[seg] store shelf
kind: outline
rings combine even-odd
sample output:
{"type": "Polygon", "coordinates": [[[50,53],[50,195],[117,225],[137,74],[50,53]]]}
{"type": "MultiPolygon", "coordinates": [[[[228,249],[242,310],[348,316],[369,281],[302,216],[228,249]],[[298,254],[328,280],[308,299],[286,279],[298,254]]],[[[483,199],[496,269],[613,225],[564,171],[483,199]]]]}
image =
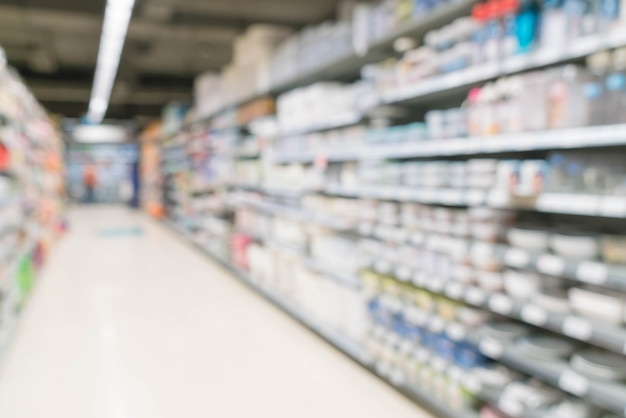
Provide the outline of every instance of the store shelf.
{"type": "Polygon", "coordinates": [[[511,416],[518,418],[543,418],[550,412],[550,408],[543,408],[536,410],[530,411],[526,409],[518,402],[512,403],[503,398],[503,391],[494,389],[484,388],[480,390],[479,397],[497,408],[501,411],[511,416]]]}
{"type": "Polygon", "coordinates": [[[387,58],[393,50],[393,43],[397,38],[407,36],[419,38],[429,31],[451,22],[455,18],[469,15],[472,7],[479,0],[457,0],[436,9],[424,16],[409,22],[401,26],[395,31],[380,39],[373,40],[369,45],[365,54],[359,55],[353,52],[349,54],[321,62],[318,66],[288,79],[276,82],[268,89],[248,94],[239,98],[222,108],[197,120],[187,123],[182,129],[186,130],[207,122],[227,109],[235,108],[255,99],[270,95],[276,95],[307,85],[320,81],[327,80],[349,79],[358,77],[363,66],[387,58]]]}
{"type": "Polygon", "coordinates": [[[363,116],[356,112],[354,112],[349,114],[337,116],[335,120],[329,121],[325,123],[308,126],[297,129],[292,129],[280,133],[284,137],[303,135],[310,133],[341,128],[355,125],[363,120],[363,116]]]}
{"type": "Polygon", "coordinates": [[[481,189],[457,189],[451,188],[423,189],[400,186],[366,186],[349,188],[331,184],[323,188],[326,195],[354,198],[386,200],[448,206],[485,206],[498,209],[512,209],[585,216],[616,218],[626,217],[626,196],[606,196],[582,194],[550,193],[544,193],[532,198],[523,198],[521,203],[517,203],[517,198],[501,191],[489,191],[481,189]]]}
{"type": "Polygon", "coordinates": [[[306,194],[310,194],[310,191],[302,189],[286,189],[266,187],[261,185],[245,184],[240,183],[233,185],[234,188],[239,189],[246,191],[275,196],[289,198],[293,198],[300,197],[306,194]]]}
{"type": "Polygon", "coordinates": [[[296,208],[293,208],[282,205],[260,201],[244,200],[240,200],[234,204],[237,206],[251,207],[257,210],[263,211],[278,216],[282,216],[296,221],[307,222],[337,230],[342,231],[354,229],[354,225],[348,222],[343,221],[335,217],[320,213],[311,212],[296,208]]]}
{"type": "MultiPolygon", "coordinates": [[[[541,328],[600,347],[610,350],[617,353],[626,355],[626,328],[610,325],[571,314],[563,314],[547,310],[531,302],[517,301],[505,294],[499,293],[490,293],[478,287],[465,285],[460,283],[417,274],[412,279],[413,284],[419,287],[454,300],[487,310],[495,313],[519,320],[528,324],[541,328]]],[[[405,271],[411,272],[411,268],[405,267],[405,271]]],[[[397,270],[402,269],[401,265],[397,270]]]]}
{"type": "MultiPolygon", "coordinates": [[[[456,248],[467,247],[470,252],[485,254],[490,254],[508,267],[528,269],[544,274],[561,277],[584,284],[592,284],[618,290],[626,291],[626,266],[614,265],[598,261],[568,259],[549,253],[528,251],[502,244],[490,244],[482,242],[474,242],[460,238],[452,238],[456,248]]],[[[413,236],[404,229],[372,224],[364,228],[358,227],[353,229],[353,223],[341,221],[322,213],[315,215],[280,205],[263,202],[243,202],[242,204],[280,216],[286,216],[296,220],[316,223],[339,231],[350,230],[356,230],[363,236],[367,238],[371,235],[379,239],[412,245],[417,245],[413,236]],[[371,231],[367,234],[363,229],[371,231]]],[[[447,236],[434,234],[425,234],[421,233],[419,242],[424,243],[430,240],[446,240],[447,236]]]]}
{"type": "Polygon", "coordinates": [[[602,33],[582,38],[561,48],[554,48],[549,50],[543,49],[524,55],[518,55],[507,59],[501,63],[496,62],[472,67],[445,75],[428,78],[413,86],[403,86],[395,91],[389,92],[383,95],[383,102],[387,104],[410,103],[430,98],[444,97],[447,93],[462,89],[466,89],[470,87],[499,77],[566,62],[582,58],[597,51],[619,47],[626,45],[626,34],[622,31],[615,31],[611,33],[602,33]]]}
{"type": "Polygon", "coordinates": [[[277,83],[270,89],[270,93],[279,94],[293,89],[300,86],[307,85],[322,80],[334,80],[359,76],[362,66],[386,58],[392,50],[394,41],[399,37],[408,36],[418,38],[430,30],[434,29],[446,23],[450,23],[454,18],[468,15],[472,6],[478,0],[460,0],[438,8],[424,16],[401,27],[396,31],[381,39],[373,41],[369,46],[365,55],[360,56],[355,53],[326,62],[322,62],[318,67],[284,82],[277,83]]]}
{"type": "Polygon", "coordinates": [[[626,146],[626,124],[604,126],[584,127],[560,130],[505,134],[487,137],[474,137],[440,140],[434,140],[382,145],[355,145],[356,149],[335,151],[329,150],[320,150],[312,152],[290,153],[278,153],[275,157],[275,161],[282,164],[291,163],[311,163],[321,156],[333,162],[373,159],[399,159],[445,157],[490,155],[504,153],[570,149],[598,148],[603,147],[626,146]]]}
{"type": "MultiPolygon", "coordinates": [[[[163,222],[182,236],[188,242],[218,263],[242,282],[296,320],[371,372],[378,375],[370,357],[359,345],[349,340],[337,332],[321,325],[312,320],[290,301],[273,291],[256,283],[248,274],[235,267],[225,260],[210,251],[192,239],[184,229],[171,220],[165,219],[163,222]]],[[[475,412],[451,410],[448,406],[439,401],[433,396],[412,385],[399,384],[395,388],[419,404],[435,412],[440,416],[446,418],[479,418],[475,412]]]]}
{"type": "Polygon", "coordinates": [[[321,262],[311,258],[306,257],[302,260],[304,265],[311,270],[324,275],[344,285],[355,288],[360,288],[362,284],[360,278],[355,275],[349,275],[338,272],[321,262]]]}
{"type": "Polygon", "coordinates": [[[470,333],[467,338],[471,343],[476,344],[485,355],[499,362],[517,370],[535,377],[564,391],[586,400],[600,407],[622,416],[626,416],[626,386],[619,383],[611,383],[594,380],[583,376],[572,370],[567,363],[561,360],[536,358],[528,356],[512,345],[504,345],[500,342],[493,339],[470,333]]]}

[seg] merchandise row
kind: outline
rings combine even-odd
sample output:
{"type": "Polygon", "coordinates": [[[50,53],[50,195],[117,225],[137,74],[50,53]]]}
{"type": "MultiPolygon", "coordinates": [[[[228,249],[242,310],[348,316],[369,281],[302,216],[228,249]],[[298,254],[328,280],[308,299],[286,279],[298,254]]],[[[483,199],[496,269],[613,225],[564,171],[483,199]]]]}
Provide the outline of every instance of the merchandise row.
{"type": "Polygon", "coordinates": [[[4,52],[0,47],[0,351],[4,354],[17,324],[21,309],[35,282],[37,274],[49,249],[64,229],[64,201],[63,142],[59,130],[14,70],[10,69],[4,59],[4,52]]]}
{"type": "MultiPolygon", "coordinates": [[[[424,207],[420,205],[404,204],[400,210],[396,204],[381,204],[378,210],[376,202],[335,199],[311,200],[297,207],[263,201],[253,197],[240,196],[230,200],[236,207],[251,208],[255,211],[290,220],[294,225],[301,224],[316,225],[341,232],[353,231],[364,237],[371,237],[384,242],[400,245],[447,248],[456,257],[478,254],[491,259],[493,264],[520,269],[529,269],[542,274],[563,277],[577,282],[603,286],[618,290],[626,290],[626,272],[623,255],[624,235],[619,235],[615,225],[606,225],[607,234],[585,232],[589,225],[558,222],[553,233],[550,219],[528,216],[517,217],[516,225],[512,222],[514,218],[511,213],[479,208],[469,211],[424,207]]],[[[410,263],[401,261],[408,259],[421,260],[410,252],[405,254],[399,250],[388,252],[382,250],[378,253],[379,263],[406,268],[410,263]]],[[[304,247],[303,229],[296,226],[291,229],[299,232],[286,237],[299,247],[304,247]]],[[[265,229],[255,230],[258,236],[269,236],[271,229],[265,229]]],[[[447,275],[437,270],[433,275],[440,277],[447,275]]],[[[270,218],[264,225],[271,225],[270,218]]],[[[465,271],[466,278],[472,274],[465,271]]],[[[407,270],[416,271],[416,266],[407,270]]]]}
{"type": "MultiPolygon", "coordinates": [[[[620,383],[610,383],[619,374],[607,372],[616,360],[610,355],[596,350],[581,350],[569,340],[536,332],[519,324],[502,321],[488,321],[490,315],[463,304],[455,304],[452,300],[372,272],[363,273],[363,285],[356,289],[307,271],[300,254],[270,244],[266,246],[247,240],[246,245],[234,247],[235,265],[246,271],[254,284],[290,301],[290,305],[322,327],[346,335],[361,343],[367,355],[360,354],[361,361],[366,358],[380,374],[399,386],[409,385],[430,394],[456,412],[452,416],[472,416],[471,409],[479,406],[482,417],[488,417],[489,405],[481,406],[482,393],[498,391],[498,399],[510,399],[509,404],[502,404],[511,416],[517,417],[530,412],[551,411],[549,417],[565,417],[561,413],[568,411],[582,417],[600,417],[601,410],[575,398],[570,398],[562,392],[526,379],[520,371],[555,385],[564,391],[615,411],[622,406],[624,389],[620,383]],[[508,364],[511,369],[491,362],[491,357],[508,364]],[[567,380],[569,376],[577,377],[578,385],[567,380]],[[571,356],[571,367],[565,362],[565,356],[571,356]],[[511,389],[515,387],[527,388],[525,391],[511,389]],[[518,348],[511,345],[517,339],[518,348]]],[[[327,266],[327,261],[322,254],[315,264],[327,266]]]]}
{"type": "MultiPolygon", "coordinates": [[[[306,89],[299,89],[279,97],[278,118],[283,130],[283,136],[277,145],[280,152],[297,154],[320,150],[339,151],[385,144],[409,144],[428,140],[469,138],[470,142],[494,136],[504,142],[507,136],[527,132],[538,132],[606,125],[618,125],[625,122],[626,104],[626,74],[622,69],[626,64],[626,49],[619,49],[612,56],[606,51],[590,56],[588,68],[571,65],[512,76],[472,89],[461,107],[427,111],[422,122],[391,126],[392,121],[387,121],[388,126],[371,128],[364,124],[354,127],[329,129],[343,121],[345,125],[354,125],[360,121],[367,98],[377,94],[363,82],[350,85],[317,84],[306,89]],[[299,135],[294,132],[307,127],[311,130],[322,128],[330,130],[299,135]],[[331,86],[342,93],[341,100],[330,94],[331,86]]],[[[593,146],[595,138],[590,138],[588,146],[593,146]]],[[[574,135],[585,135],[582,131],[574,135]]]]}
{"type": "Polygon", "coordinates": [[[309,136],[302,140],[295,137],[279,141],[274,159],[278,163],[310,163],[323,159],[334,162],[361,160],[390,159],[427,158],[446,156],[461,156],[527,152],[569,148],[596,148],[621,146],[625,145],[626,131],[624,124],[601,127],[592,127],[527,133],[500,135],[489,137],[472,137],[439,141],[435,140],[415,141],[409,138],[416,132],[414,126],[422,126],[418,124],[381,129],[373,133],[378,139],[368,143],[365,139],[372,131],[361,126],[348,128],[337,131],[331,131],[309,136]]]}
{"type": "Polygon", "coordinates": [[[340,7],[337,21],[327,21],[315,26],[310,26],[295,34],[282,27],[263,25],[254,25],[235,41],[233,62],[222,70],[220,74],[208,73],[197,78],[195,89],[196,117],[201,118],[216,114],[229,106],[272,91],[282,91],[318,80],[317,71],[323,71],[329,76],[352,75],[357,76],[362,65],[372,61],[372,57],[366,57],[368,48],[392,49],[395,34],[419,35],[424,33],[424,28],[432,27],[443,18],[467,13],[474,0],[405,1],[401,0],[383,1],[378,1],[359,4],[354,7],[340,7]]]}

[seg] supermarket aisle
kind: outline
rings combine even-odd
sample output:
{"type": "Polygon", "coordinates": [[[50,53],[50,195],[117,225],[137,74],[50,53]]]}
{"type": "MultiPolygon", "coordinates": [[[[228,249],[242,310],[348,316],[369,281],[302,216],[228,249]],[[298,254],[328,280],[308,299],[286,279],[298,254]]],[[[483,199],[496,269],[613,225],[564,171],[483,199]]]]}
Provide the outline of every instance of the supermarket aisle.
{"type": "Polygon", "coordinates": [[[152,418],[335,417],[427,417],[411,403],[223,272],[165,228],[137,213],[121,208],[79,208],[71,213],[71,230],[54,252],[24,313],[19,331],[3,364],[0,380],[0,416],[15,418],[61,417],[66,418],[152,418]]]}

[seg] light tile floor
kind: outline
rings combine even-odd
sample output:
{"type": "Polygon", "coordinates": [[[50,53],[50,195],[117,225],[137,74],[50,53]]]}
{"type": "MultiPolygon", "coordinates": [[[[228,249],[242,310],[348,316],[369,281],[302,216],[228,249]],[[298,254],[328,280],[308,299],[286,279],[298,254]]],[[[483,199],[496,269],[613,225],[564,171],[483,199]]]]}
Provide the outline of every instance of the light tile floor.
{"type": "Polygon", "coordinates": [[[3,358],[0,376],[0,417],[5,418],[309,418],[430,417],[426,413],[305,329],[216,266],[161,225],[125,208],[93,207],[74,209],[71,214],[71,231],[58,243],[29,301],[7,355],[3,358]],[[112,233],[102,237],[102,229],[143,228],[143,235],[136,236],[112,233]]]}

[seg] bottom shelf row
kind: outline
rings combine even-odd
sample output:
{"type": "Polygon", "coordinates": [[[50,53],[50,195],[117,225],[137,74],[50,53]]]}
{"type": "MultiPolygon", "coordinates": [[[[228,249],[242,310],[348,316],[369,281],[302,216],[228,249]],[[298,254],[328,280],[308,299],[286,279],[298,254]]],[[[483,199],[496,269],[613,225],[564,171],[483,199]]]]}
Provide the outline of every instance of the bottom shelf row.
{"type": "Polygon", "coordinates": [[[363,272],[362,278],[350,281],[335,277],[323,266],[293,248],[284,248],[275,242],[262,245],[246,245],[246,254],[242,254],[241,235],[208,238],[206,234],[200,236],[174,224],[178,231],[248,285],[355,360],[393,385],[403,393],[441,417],[480,417],[609,418],[626,416],[626,387],[620,381],[626,379],[626,360],[620,356],[609,356],[599,360],[595,350],[580,350],[574,345],[557,346],[556,341],[532,328],[500,318],[483,321],[478,310],[466,310],[464,320],[447,315],[445,303],[433,309],[424,309],[415,299],[419,297],[412,293],[410,300],[396,292],[407,285],[369,271],[363,272]],[[284,270],[278,273],[261,260],[279,256],[274,267],[284,270]],[[608,368],[613,358],[622,362],[608,368]],[[290,277],[291,281],[281,281],[278,277],[290,277]],[[570,363],[565,359],[574,354],[570,363]]]}

